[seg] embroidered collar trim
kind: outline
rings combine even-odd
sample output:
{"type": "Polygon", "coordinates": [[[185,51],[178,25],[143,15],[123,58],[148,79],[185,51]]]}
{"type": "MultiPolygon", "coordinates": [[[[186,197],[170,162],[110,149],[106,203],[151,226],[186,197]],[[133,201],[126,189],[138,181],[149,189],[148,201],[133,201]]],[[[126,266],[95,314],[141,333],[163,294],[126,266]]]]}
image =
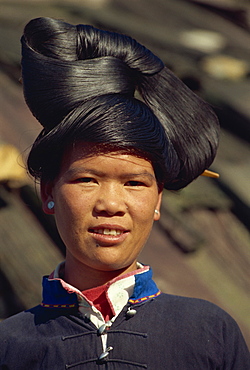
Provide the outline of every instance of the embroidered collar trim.
{"type": "MultiPolygon", "coordinates": [[[[107,294],[114,308],[114,314],[121,310],[127,302],[134,304],[144,302],[157,296],[161,293],[152,279],[152,271],[149,266],[144,266],[140,264],[139,269],[114,279],[107,284],[107,294]],[[120,294],[122,290],[125,294],[124,299],[120,299],[120,294]],[[118,295],[117,292],[117,287],[118,289],[118,295]]],[[[49,277],[45,276],[43,279],[43,299],[42,306],[48,308],[71,308],[79,306],[92,306],[92,302],[88,301],[86,297],[79,290],[67,283],[59,277],[59,271],[64,266],[62,262],[49,277]]]]}

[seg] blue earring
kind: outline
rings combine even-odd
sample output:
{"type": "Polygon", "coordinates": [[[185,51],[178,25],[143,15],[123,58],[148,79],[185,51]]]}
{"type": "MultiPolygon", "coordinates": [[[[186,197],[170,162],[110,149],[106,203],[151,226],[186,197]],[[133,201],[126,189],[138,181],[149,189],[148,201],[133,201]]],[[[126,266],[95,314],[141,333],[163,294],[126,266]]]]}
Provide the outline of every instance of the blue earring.
{"type": "Polygon", "coordinates": [[[50,210],[54,208],[54,201],[49,201],[48,204],[48,209],[50,209],[50,210]]]}

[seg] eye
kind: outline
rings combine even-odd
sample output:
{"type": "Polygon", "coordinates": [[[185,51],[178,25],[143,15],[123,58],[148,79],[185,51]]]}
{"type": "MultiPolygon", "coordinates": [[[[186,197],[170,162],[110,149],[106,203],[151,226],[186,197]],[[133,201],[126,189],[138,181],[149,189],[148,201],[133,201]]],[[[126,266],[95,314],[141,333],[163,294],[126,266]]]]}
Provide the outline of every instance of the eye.
{"type": "Polygon", "coordinates": [[[93,178],[89,177],[81,177],[83,178],[79,178],[75,180],[75,182],[80,183],[94,183],[96,182],[93,178]]]}
{"type": "Polygon", "coordinates": [[[125,185],[133,187],[144,186],[146,186],[145,183],[144,183],[140,181],[134,180],[133,180],[126,182],[126,183],[125,185]]]}

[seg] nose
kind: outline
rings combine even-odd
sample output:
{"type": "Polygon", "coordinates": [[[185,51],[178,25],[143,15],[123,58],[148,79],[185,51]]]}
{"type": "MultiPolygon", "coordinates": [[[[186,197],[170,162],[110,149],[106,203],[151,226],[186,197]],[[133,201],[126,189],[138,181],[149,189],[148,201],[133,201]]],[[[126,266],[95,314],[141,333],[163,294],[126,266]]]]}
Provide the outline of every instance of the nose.
{"type": "Polygon", "coordinates": [[[127,207],[126,202],[124,198],[124,194],[121,188],[121,185],[108,184],[100,187],[96,200],[94,210],[95,215],[100,216],[111,216],[115,215],[118,216],[122,216],[126,213],[127,207]]]}

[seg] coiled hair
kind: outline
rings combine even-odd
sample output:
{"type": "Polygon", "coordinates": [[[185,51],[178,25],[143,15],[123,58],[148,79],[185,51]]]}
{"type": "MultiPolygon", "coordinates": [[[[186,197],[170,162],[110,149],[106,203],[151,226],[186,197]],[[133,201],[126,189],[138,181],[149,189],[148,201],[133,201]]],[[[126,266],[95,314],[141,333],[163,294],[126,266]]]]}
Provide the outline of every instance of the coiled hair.
{"type": "Polygon", "coordinates": [[[25,99],[31,111],[44,128],[34,143],[28,158],[28,169],[33,176],[53,180],[58,174],[63,152],[66,147],[77,141],[90,142],[120,150],[129,150],[145,157],[152,162],[158,182],[163,183],[165,188],[177,190],[184,187],[211,165],[216,153],[219,127],[217,119],[211,107],[191,91],[165,66],[162,61],[149,50],[130,37],[113,32],[103,31],[87,25],[74,26],[61,21],[48,18],[38,18],[29,22],[25,28],[22,38],[22,74],[25,99]],[[135,91],[139,92],[141,99],[134,97],[135,91]]]}

